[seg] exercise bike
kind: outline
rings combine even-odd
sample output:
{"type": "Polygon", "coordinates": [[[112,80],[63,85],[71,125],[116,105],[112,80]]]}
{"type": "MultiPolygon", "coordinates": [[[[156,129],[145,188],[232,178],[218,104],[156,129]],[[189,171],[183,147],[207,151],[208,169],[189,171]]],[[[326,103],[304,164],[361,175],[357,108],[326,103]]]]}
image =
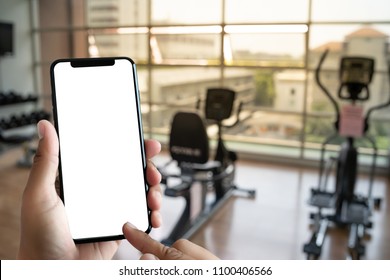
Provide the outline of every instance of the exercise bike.
{"type": "MultiPolygon", "coordinates": [[[[349,105],[344,107],[341,112],[335,98],[331,95],[326,87],[321,83],[320,74],[322,65],[329,51],[325,51],[321,57],[315,74],[316,82],[329,99],[336,112],[335,133],[326,139],[321,148],[321,154],[318,186],[312,189],[309,204],[317,208],[317,213],[311,213],[310,217],[313,221],[314,230],[309,242],[305,244],[303,250],[308,259],[319,259],[329,225],[332,223],[341,228],[347,228],[349,233],[348,242],[348,259],[359,259],[365,254],[365,247],[363,240],[366,234],[366,229],[373,227],[370,218],[375,207],[379,207],[381,199],[372,197],[373,183],[376,165],[377,151],[376,143],[367,133],[369,126],[369,120],[372,112],[390,105],[390,98],[387,102],[369,108],[364,117],[362,108],[356,105],[358,101],[363,102],[368,100],[370,96],[369,86],[374,72],[374,60],[366,57],[341,57],[339,76],[341,82],[338,91],[339,99],[349,101],[349,105]],[[357,138],[367,140],[371,145],[373,152],[369,178],[368,195],[356,194],[355,189],[358,167],[358,150],[355,143],[357,138]],[[341,136],[344,140],[336,157],[331,157],[325,161],[326,146],[341,136]],[[328,190],[328,180],[334,167],[336,168],[335,175],[335,185],[334,190],[328,190]],[[356,131],[347,131],[351,126],[351,119],[356,131]]],[[[388,73],[390,74],[390,62],[388,73]]]]}
{"type": "MultiPolygon", "coordinates": [[[[185,201],[185,206],[183,211],[169,235],[161,242],[169,246],[180,238],[189,238],[219,210],[232,195],[241,191],[251,198],[255,197],[255,191],[238,188],[234,181],[235,175],[237,155],[226,148],[222,136],[222,130],[227,127],[221,123],[230,117],[232,112],[235,98],[235,92],[225,88],[212,88],[207,91],[205,106],[205,120],[201,116],[198,111],[190,112],[179,112],[174,115],[171,126],[169,149],[171,160],[159,169],[162,176],[161,184],[165,186],[164,194],[169,197],[182,197],[185,201]],[[212,121],[217,125],[218,136],[217,141],[217,147],[214,159],[210,160],[209,140],[205,121],[212,121]],[[169,171],[170,166],[176,162],[176,172],[169,171]]],[[[229,127],[236,125],[240,120],[240,115],[242,104],[240,103],[237,112],[235,123],[229,127]]]]}

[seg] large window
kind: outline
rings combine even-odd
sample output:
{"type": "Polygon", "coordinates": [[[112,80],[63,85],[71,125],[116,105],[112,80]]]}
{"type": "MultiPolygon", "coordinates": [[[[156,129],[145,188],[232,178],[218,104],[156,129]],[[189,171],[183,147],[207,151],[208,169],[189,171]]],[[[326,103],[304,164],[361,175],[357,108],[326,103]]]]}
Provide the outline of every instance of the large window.
{"type": "MultiPolygon", "coordinates": [[[[237,92],[236,114],[239,102],[242,106],[239,124],[224,131],[226,139],[235,150],[252,154],[288,157],[298,159],[318,159],[321,144],[334,130],[335,112],[331,104],[316,83],[314,72],[322,53],[328,48],[329,52],[320,78],[335,97],[339,84],[338,70],[340,58],[346,55],[374,57],[375,61],[375,74],[370,87],[371,93],[370,100],[362,104],[364,110],[389,99],[390,92],[386,61],[390,59],[390,2],[386,0],[295,0],[201,0],[195,1],[161,0],[32,0],[36,18],[33,33],[36,43],[36,71],[42,91],[47,97],[47,106],[50,106],[50,88],[48,76],[49,65],[55,59],[63,57],[109,56],[130,56],[138,64],[145,135],[167,142],[171,118],[177,110],[193,110],[202,105],[207,88],[221,86],[232,88],[237,92]]],[[[379,149],[382,167],[387,164],[387,157],[390,146],[390,108],[373,113],[369,132],[375,139],[379,149]]],[[[367,141],[359,141],[363,153],[369,154],[373,151],[367,141]]]]}

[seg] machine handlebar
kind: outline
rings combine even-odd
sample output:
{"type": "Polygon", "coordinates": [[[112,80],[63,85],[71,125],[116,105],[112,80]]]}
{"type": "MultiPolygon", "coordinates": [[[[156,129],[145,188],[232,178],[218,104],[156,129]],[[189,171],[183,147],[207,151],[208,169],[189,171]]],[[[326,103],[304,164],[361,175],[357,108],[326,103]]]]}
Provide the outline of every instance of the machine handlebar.
{"type": "MultiPolygon", "coordinates": [[[[365,119],[365,132],[368,128],[368,122],[369,118],[373,111],[381,109],[386,107],[390,105],[390,92],[389,94],[389,98],[386,103],[380,104],[379,104],[370,108],[367,112],[365,119]]],[[[388,60],[387,63],[388,70],[387,72],[388,76],[389,88],[390,90],[390,60],[388,60]]]]}
{"type": "Polygon", "coordinates": [[[323,84],[320,78],[320,72],[324,61],[329,52],[329,49],[326,49],[324,53],[321,55],[320,60],[318,64],[316,69],[315,74],[316,81],[318,85],[323,91],[330,100],[335,110],[336,114],[336,122],[335,124],[337,130],[338,128],[338,124],[340,116],[340,112],[339,107],[335,99],[330,93],[328,90],[323,84]]]}

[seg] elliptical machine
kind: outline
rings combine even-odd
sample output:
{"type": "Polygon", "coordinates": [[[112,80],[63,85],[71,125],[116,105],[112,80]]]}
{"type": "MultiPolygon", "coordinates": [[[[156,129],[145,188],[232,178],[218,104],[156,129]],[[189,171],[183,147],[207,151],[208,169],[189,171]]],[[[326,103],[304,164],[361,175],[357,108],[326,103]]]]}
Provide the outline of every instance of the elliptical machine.
{"type": "MultiPolygon", "coordinates": [[[[332,223],[339,227],[347,227],[349,231],[348,244],[348,254],[350,259],[359,259],[365,254],[365,246],[363,242],[366,229],[373,227],[370,218],[375,207],[379,207],[381,200],[372,198],[373,183],[376,165],[377,149],[375,141],[366,134],[369,128],[369,119],[372,112],[390,105],[390,97],[387,102],[369,108],[363,118],[362,108],[355,105],[359,101],[363,102],[368,100],[370,96],[369,86],[374,72],[374,60],[366,57],[343,57],[340,62],[339,78],[341,82],[338,92],[338,97],[342,100],[346,100],[350,102],[349,106],[345,106],[341,113],[337,102],[320,80],[320,70],[329,50],[322,55],[315,74],[316,82],[329,99],[336,112],[335,133],[326,139],[321,148],[321,153],[318,188],[312,188],[309,204],[317,208],[317,212],[309,214],[314,226],[314,230],[310,241],[304,245],[303,251],[307,254],[307,259],[319,259],[329,225],[332,223]],[[366,139],[372,146],[373,154],[369,180],[368,192],[365,196],[356,194],[355,189],[358,166],[358,151],[355,144],[357,138],[366,139]],[[326,146],[341,136],[345,139],[341,146],[337,157],[331,157],[325,162],[326,146]],[[328,179],[335,165],[336,166],[334,191],[327,188],[328,179]],[[352,117],[355,127],[354,131],[348,131],[351,125],[347,123],[352,117]]],[[[390,73],[390,62],[389,64],[389,75],[390,73]]]]}
{"type": "Polygon", "coordinates": [[[182,197],[185,201],[185,206],[183,211],[169,235],[161,242],[169,246],[180,238],[189,238],[218,211],[233,194],[239,191],[243,192],[250,198],[255,198],[255,191],[238,188],[235,183],[235,163],[237,159],[236,153],[228,150],[223,141],[222,132],[223,128],[231,127],[239,123],[242,104],[238,107],[235,123],[229,127],[222,124],[223,120],[230,118],[235,100],[235,92],[225,88],[210,88],[207,92],[205,104],[205,116],[207,120],[217,125],[217,147],[214,159],[210,161],[209,141],[205,121],[198,112],[177,112],[172,120],[169,147],[171,160],[158,170],[162,175],[162,184],[166,186],[164,194],[170,197],[182,197]],[[172,163],[176,163],[178,172],[172,173],[168,168],[172,163]]]}

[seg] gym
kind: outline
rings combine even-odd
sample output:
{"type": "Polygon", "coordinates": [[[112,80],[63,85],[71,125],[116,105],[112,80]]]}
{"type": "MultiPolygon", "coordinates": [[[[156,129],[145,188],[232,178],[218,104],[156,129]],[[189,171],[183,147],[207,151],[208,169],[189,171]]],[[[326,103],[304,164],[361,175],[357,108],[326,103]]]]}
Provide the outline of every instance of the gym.
{"type": "MultiPolygon", "coordinates": [[[[38,143],[37,122],[44,119],[54,122],[50,67],[54,60],[72,58],[129,57],[136,63],[143,137],[158,140],[162,146],[162,152],[152,159],[162,176],[162,226],[151,231],[150,236],[166,245],[171,245],[178,239],[185,238],[205,248],[223,260],[345,260],[349,259],[390,260],[390,2],[386,0],[295,0],[186,0],[0,0],[0,259],[16,259],[19,246],[22,196],[31,168],[38,143]]],[[[113,259],[139,259],[139,252],[123,240],[113,259]]],[[[95,150],[98,156],[111,148],[103,145],[95,150]]],[[[85,113],[72,117],[81,121],[90,112],[86,106],[85,113]]],[[[103,135],[109,133],[109,128],[97,125],[103,135]]],[[[101,115],[109,114],[109,108],[100,108],[101,115]]],[[[107,91],[106,101],[113,99],[107,91]]]]}

